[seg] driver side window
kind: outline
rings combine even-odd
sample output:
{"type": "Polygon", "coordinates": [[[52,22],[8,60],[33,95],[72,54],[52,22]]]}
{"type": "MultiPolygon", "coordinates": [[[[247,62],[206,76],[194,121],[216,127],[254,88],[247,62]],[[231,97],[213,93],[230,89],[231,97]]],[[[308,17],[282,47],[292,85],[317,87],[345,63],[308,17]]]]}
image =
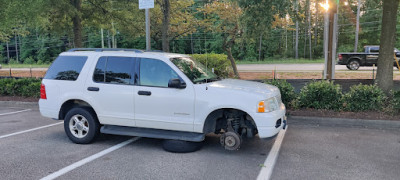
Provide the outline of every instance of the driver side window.
{"type": "Polygon", "coordinates": [[[160,60],[142,58],[140,61],[140,73],[139,84],[142,86],[163,87],[168,87],[168,83],[170,79],[173,79],[180,78],[176,72],[168,65],[164,62],[160,60]]]}

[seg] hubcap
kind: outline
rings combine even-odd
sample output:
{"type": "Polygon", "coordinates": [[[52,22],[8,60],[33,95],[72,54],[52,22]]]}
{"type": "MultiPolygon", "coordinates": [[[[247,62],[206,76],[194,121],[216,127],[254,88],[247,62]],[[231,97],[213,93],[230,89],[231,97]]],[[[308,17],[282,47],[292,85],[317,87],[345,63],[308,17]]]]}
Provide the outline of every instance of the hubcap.
{"type": "Polygon", "coordinates": [[[78,138],[83,138],[88,134],[89,130],[89,124],[86,118],[83,116],[79,114],[75,114],[77,115],[72,116],[69,122],[69,127],[71,134],[78,138]]]}
{"type": "Polygon", "coordinates": [[[225,145],[231,147],[233,147],[236,143],[235,138],[231,136],[227,136],[225,139],[225,145]]]}

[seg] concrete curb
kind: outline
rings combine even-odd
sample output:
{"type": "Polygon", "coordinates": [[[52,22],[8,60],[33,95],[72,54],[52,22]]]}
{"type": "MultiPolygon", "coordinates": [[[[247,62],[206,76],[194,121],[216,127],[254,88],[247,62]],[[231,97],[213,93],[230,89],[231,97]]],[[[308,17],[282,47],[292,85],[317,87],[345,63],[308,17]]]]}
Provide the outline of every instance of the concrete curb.
{"type": "Polygon", "coordinates": [[[376,120],[354,119],[334,118],[318,117],[296,116],[288,116],[288,124],[299,124],[310,125],[331,126],[339,126],[360,127],[369,128],[390,129],[400,129],[400,121],[388,120],[376,120]]]}
{"type": "Polygon", "coordinates": [[[37,109],[39,108],[38,103],[39,102],[28,102],[12,101],[0,101],[0,106],[13,107],[26,108],[37,109]]]}

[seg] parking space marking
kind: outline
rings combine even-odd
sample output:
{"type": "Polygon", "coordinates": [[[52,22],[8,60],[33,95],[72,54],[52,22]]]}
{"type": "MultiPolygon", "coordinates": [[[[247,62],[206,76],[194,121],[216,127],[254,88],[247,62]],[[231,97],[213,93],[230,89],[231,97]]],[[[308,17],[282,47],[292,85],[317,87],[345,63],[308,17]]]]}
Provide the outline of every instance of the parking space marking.
{"type": "Polygon", "coordinates": [[[28,111],[31,111],[31,109],[24,109],[26,110],[17,111],[13,112],[5,113],[0,114],[0,116],[8,115],[15,114],[28,111]]]}
{"type": "Polygon", "coordinates": [[[41,179],[42,180],[52,180],[58,177],[75,169],[83,165],[92,161],[105,155],[123,147],[127,145],[140,139],[140,137],[135,137],[130,139],[116,145],[102,151],[98,153],[88,157],[70,165],[55,172],[41,179]]]}
{"type": "Polygon", "coordinates": [[[272,172],[277,160],[279,154],[280,148],[282,144],[283,139],[288,128],[288,126],[286,126],[286,130],[281,130],[278,135],[270,151],[268,156],[264,163],[264,166],[262,167],[260,172],[257,178],[257,180],[268,180],[271,178],[272,172]]]}
{"type": "Polygon", "coordinates": [[[5,135],[0,136],[0,139],[12,136],[21,134],[34,131],[45,128],[55,126],[61,124],[63,124],[63,122],[58,122],[60,123],[56,123],[48,125],[35,128],[26,130],[13,133],[5,135]]]}

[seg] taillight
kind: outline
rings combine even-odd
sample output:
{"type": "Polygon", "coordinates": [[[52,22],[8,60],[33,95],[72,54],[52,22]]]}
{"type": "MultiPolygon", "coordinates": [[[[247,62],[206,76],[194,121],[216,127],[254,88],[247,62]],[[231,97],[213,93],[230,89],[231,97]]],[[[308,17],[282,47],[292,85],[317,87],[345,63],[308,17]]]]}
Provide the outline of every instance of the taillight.
{"type": "Polygon", "coordinates": [[[342,60],[342,54],[339,54],[338,57],[339,60],[342,60]]]}
{"type": "Polygon", "coordinates": [[[40,91],[40,98],[43,99],[47,99],[46,93],[45,86],[44,84],[41,84],[40,91]]]}

